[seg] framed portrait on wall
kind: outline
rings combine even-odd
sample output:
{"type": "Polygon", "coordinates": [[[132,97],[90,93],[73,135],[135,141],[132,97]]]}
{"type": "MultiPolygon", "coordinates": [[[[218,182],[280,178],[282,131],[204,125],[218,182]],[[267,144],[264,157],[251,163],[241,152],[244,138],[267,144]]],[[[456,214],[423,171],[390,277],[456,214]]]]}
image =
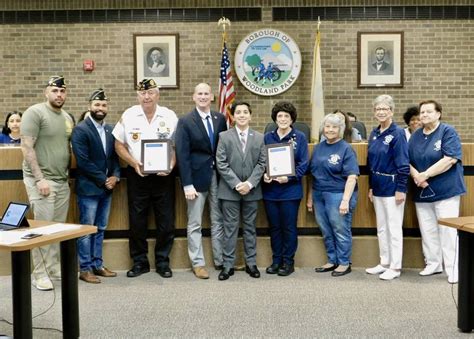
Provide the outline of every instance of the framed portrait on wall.
{"type": "Polygon", "coordinates": [[[177,34],[133,34],[134,44],[134,48],[135,84],[145,78],[153,78],[160,88],[179,88],[179,35],[177,34]]]}
{"type": "Polygon", "coordinates": [[[403,87],[404,43],[403,36],[403,32],[358,32],[358,87],[403,87]]]}

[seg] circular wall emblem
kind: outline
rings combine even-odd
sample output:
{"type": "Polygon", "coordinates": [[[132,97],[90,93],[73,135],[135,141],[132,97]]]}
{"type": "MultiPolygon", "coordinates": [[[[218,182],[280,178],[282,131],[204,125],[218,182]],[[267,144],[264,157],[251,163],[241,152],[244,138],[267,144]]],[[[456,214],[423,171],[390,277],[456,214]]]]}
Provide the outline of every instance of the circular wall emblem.
{"type": "Polygon", "coordinates": [[[301,54],[299,48],[292,38],[287,34],[281,31],[273,29],[261,29],[247,35],[240,43],[237,48],[234,60],[236,73],[242,84],[250,91],[256,94],[264,96],[271,96],[281,94],[290,88],[295,82],[299,75],[301,68],[301,54]]]}

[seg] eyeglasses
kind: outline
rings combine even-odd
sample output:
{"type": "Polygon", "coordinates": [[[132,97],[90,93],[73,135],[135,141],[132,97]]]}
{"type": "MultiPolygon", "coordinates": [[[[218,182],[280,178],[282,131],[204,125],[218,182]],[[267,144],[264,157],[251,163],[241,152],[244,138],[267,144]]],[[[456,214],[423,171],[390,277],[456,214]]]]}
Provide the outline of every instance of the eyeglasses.
{"type": "Polygon", "coordinates": [[[148,94],[149,96],[153,96],[157,94],[157,91],[154,89],[149,89],[151,90],[138,91],[138,94],[143,97],[147,95],[148,94]]]}
{"type": "Polygon", "coordinates": [[[374,111],[379,111],[386,112],[391,110],[390,108],[382,107],[378,107],[374,109],[376,110],[374,111]]]}

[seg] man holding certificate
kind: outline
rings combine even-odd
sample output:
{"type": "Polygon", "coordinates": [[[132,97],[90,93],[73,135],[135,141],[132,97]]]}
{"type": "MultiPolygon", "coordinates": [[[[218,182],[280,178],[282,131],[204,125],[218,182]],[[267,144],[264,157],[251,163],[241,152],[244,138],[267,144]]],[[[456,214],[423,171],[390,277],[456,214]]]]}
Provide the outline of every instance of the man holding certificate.
{"type": "Polygon", "coordinates": [[[222,204],[224,230],[223,253],[223,269],[219,275],[219,280],[226,280],[234,274],[235,256],[240,219],[242,215],[243,235],[246,267],[246,271],[252,278],[260,278],[260,273],[256,265],[256,221],[258,206],[258,201],[262,199],[262,194],[260,182],[265,169],[265,150],[263,136],[264,135],[249,128],[251,117],[251,109],[249,104],[244,102],[236,102],[231,108],[231,114],[234,118],[235,127],[227,131],[220,133],[216,156],[217,169],[221,177],[218,190],[218,197],[222,204]]]}
{"type": "Polygon", "coordinates": [[[155,263],[157,273],[164,278],[170,278],[173,274],[169,266],[169,256],[174,240],[174,223],[175,179],[171,172],[175,164],[175,157],[172,142],[178,119],[173,111],[165,107],[158,105],[159,97],[159,89],[153,79],[144,79],[137,85],[137,96],[139,104],[131,107],[125,111],[112,132],[116,140],[115,145],[117,154],[128,164],[127,171],[127,182],[130,228],[130,238],[129,243],[130,255],[133,260],[133,266],[127,273],[127,277],[136,277],[151,270],[147,255],[148,207],[152,207],[154,212],[156,228],[155,263]]]}

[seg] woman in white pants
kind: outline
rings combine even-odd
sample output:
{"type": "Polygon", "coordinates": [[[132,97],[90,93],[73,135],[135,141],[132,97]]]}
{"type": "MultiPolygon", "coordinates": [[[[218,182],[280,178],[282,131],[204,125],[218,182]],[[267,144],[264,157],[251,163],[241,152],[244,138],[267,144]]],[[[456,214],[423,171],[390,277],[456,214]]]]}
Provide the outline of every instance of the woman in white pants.
{"type": "Polygon", "coordinates": [[[393,122],[394,101],[390,95],[380,95],[373,102],[374,115],[379,124],[371,133],[368,142],[369,188],[369,198],[373,203],[375,209],[380,256],[380,263],[376,266],[365,270],[369,274],[378,275],[381,280],[390,280],[400,277],[402,265],[403,239],[402,227],[409,171],[408,145],[406,139],[404,130],[393,122]]]}
{"type": "Polygon", "coordinates": [[[419,274],[425,276],[441,273],[444,267],[449,283],[458,283],[457,236],[456,229],[438,225],[438,218],[459,217],[460,196],[466,192],[461,161],[462,157],[462,149],[460,139],[455,129],[451,126],[440,122],[442,111],[441,105],[432,99],[419,103],[420,117],[423,127],[414,132],[409,140],[410,173],[417,187],[414,196],[415,205],[422,238],[422,245],[426,266],[419,274]]]}

